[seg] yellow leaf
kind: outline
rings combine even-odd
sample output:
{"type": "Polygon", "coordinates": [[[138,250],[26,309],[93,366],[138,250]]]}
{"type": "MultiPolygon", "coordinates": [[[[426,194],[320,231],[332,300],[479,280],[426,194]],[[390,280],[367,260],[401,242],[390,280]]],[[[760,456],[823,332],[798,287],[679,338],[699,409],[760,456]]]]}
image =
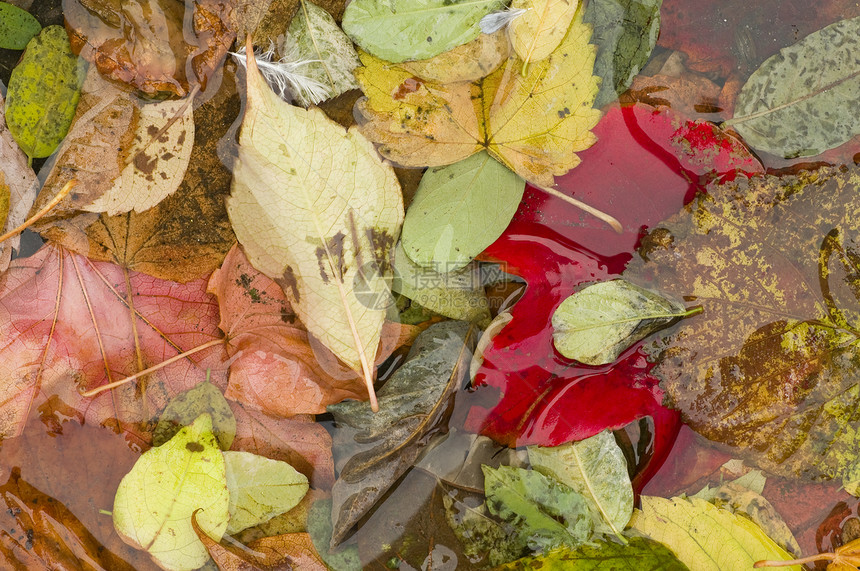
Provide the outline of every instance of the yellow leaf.
{"type": "Polygon", "coordinates": [[[510,44],[504,31],[498,31],[491,34],[480,34],[477,39],[428,59],[404,62],[400,64],[403,69],[422,79],[432,81],[443,84],[478,80],[492,72],[508,59],[510,48],[510,44]]]}
{"type": "Polygon", "coordinates": [[[554,177],[565,173],[579,163],[577,152],[589,147],[596,139],[590,131],[598,121],[600,112],[592,107],[600,79],[592,75],[596,48],[588,43],[592,28],[577,14],[560,44],[547,58],[530,66],[527,76],[520,75],[524,61],[512,55],[503,66],[482,80],[444,85],[416,78],[407,69],[390,64],[366,54],[360,56],[364,66],[355,71],[367,99],[358,103],[362,132],[379,145],[378,149],[382,155],[403,166],[440,166],[454,163],[484,149],[529,182],[552,187],[554,177]]]}
{"type": "Polygon", "coordinates": [[[570,25],[579,4],[579,0],[514,0],[510,6],[511,10],[520,9],[526,10],[523,14],[512,21],[508,28],[509,36],[514,49],[517,54],[523,62],[523,74],[529,63],[541,60],[547,57],[558,47],[570,25]]]}
{"type": "Polygon", "coordinates": [[[304,109],[289,105],[275,95],[262,78],[252,58],[248,58],[248,93],[228,211],[235,232],[253,266],[280,282],[306,329],[351,368],[363,372],[374,409],[373,364],[390,295],[385,278],[390,275],[393,250],[403,219],[403,204],[399,184],[392,168],[381,161],[370,142],[354,129],[347,131],[326,117],[318,108],[304,109]]]}

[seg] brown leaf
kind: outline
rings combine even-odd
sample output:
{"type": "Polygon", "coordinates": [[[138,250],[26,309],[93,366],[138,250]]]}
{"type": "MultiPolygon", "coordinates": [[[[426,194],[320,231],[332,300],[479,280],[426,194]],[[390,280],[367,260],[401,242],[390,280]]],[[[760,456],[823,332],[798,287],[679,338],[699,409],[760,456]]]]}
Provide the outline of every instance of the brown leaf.
{"type": "Polygon", "coordinates": [[[80,214],[68,219],[52,221],[40,227],[40,233],[46,238],[96,260],[108,261],[160,278],[184,282],[206,275],[218,267],[235,240],[226,212],[224,198],[230,193],[231,173],[218,156],[218,144],[239,112],[239,99],[232,79],[225,78],[218,93],[194,111],[195,138],[189,166],[181,185],[175,193],[151,209],[141,213],[132,212],[116,216],[80,214]]]}
{"type": "Polygon", "coordinates": [[[183,3],[173,0],[158,0],[151,2],[108,0],[63,0],[63,11],[73,51],[94,64],[102,74],[111,79],[125,83],[151,96],[165,95],[184,96],[197,87],[204,88],[209,77],[222,61],[236,36],[229,18],[232,7],[227,0],[189,0],[183,3]],[[185,30],[187,20],[189,29],[185,30]]]}
{"type": "Polygon", "coordinates": [[[723,117],[720,99],[721,88],[703,76],[687,73],[677,77],[673,77],[662,75],[648,76],[636,75],[628,91],[621,95],[621,104],[630,104],[634,102],[641,102],[657,107],[666,106],[692,119],[701,118],[717,120],[723,117]]]}

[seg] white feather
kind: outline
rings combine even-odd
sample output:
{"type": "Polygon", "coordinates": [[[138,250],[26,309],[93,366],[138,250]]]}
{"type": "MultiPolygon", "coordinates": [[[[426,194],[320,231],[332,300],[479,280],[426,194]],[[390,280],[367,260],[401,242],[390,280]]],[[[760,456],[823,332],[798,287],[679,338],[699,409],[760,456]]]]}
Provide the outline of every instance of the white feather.
{"type": "MultiPolygon", "coordinates": [[[[268,50],[262,53],[255,52],[255,59],[258,67],[263,76],[275,92],[284,99],[291,100],[295,96],[300,94],[304,99],[315,104],[325,100],[329,97],[328,88],[323,84],[300,73],[300,68],[320,60],[300,60],[292,61],[291,54],[287,54],[278,61],[273,61],[275,49],[272,45],[268,50]]],[[[229,52],[243,66],[247,66],[245,48],[241,48],[238,52],[229,52]]]]}
{"type": "Polygon", "coordinates": [[[515,8],[487,14],[479,22],[481,29],[484,34],[492,34],[506,26],[512,21],[526,12],[526,9],[519,8],[515,8]]]}

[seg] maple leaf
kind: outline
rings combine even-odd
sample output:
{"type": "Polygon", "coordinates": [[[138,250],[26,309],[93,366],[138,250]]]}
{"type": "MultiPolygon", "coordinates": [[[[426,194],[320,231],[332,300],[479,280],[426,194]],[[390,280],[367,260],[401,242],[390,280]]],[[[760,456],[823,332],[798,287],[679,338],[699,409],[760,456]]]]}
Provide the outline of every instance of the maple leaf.
{"type": "Polygon", "coordinates": [[[860,477],[855,434],[860,427],[857,416],[858,385],[856,373],[860,296],[857,232],[860,204],[856,198],[860,174],[856,169],[832,168],[793,177],[762,177],[716,186],[653,231],[643,242],[639,255],[624,274],[626,278],[695,300],[704,311],[647,349],[659,364],[655,370],[674,407],[681,411],[686,423],[705,437],[734,446],[755,463],[775,473],[812,478],[842,478],[847,488],[855,491],[860,477]]]}
{"type": "Polygon", "coordinates": [[[204,279],[181,285],[123,269],[110,263],[95,262],[48,244],[32,257],[14,261],[0,281],[0,437],[18,436],[31,413],[37,410],[50,426],[55,418],[75,417],[82,421],[129,431],[140,444],[149,440],[140,430],[141,423],[150,422],[171,396],[205,379],[206,368],[211,368],[213,383],[225,385],[224,353],[217,327],[217,304],[206,292],[204,279]],[[89,390],[139,372],[187,350],[209,343],[216,347],[175,362],[147,376],[135,386],[128,384],[90,398],[83,397],[78,390],[89,390]]]}
{"type": "Polygon", "coordinates": [[[658,222],[701,189],[699,178],[732,176],[737,168],[761,171],[761,166],[735,141],[708,126],[705,137],[701,124],[683,121],[674,113],[657,113],[646,105],[624,108],[612,107],[594,130],[599,142],[583,153],[584,163],[558,182],[561,189],[576,189],[577,195],[589,204],[618,216],[626,231],[618,235],[598,221],[539,191],[529,189],[518,213],[504,234],[482,254],[486,258],[506,262],[506,270],[522,276],[529,283],[524,297],[512,308],[512,319],[483,353],[484,362],[474,378],[476,384],[494,388],[502,394],[492,398],[483,387],[476,391],[466,426],[511,446],[530,444],[553,446],[572,440],[582,440],[608,428],[619,428],[640,417],[651,416],[656,424],[655,456],[650,471],[658,467],[670,447],[678,427],[676,414],[661,406],[662,394],[642,354],[634,350],[626,351],[618,363],[597,367],[575,366],[554,351],[549,317],[580,283],[608,278],[621,272],[639,240],[640,229],[658,222]],[[708,149],[709,161],[691,161],[692,149],[708,149]],[[638,197],[637,208],[616,209],[633,195],[638,197]]]}

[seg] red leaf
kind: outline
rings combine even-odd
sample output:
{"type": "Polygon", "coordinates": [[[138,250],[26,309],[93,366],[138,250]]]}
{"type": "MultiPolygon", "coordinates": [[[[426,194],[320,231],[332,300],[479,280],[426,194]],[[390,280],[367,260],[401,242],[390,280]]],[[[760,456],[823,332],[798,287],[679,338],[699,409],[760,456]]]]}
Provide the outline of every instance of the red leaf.
{"type": "Polygon", "coordinates": [[[506,262],[506,270],[521,276],[529,283],[525,295],[512,309],[513,318],[484,352],[484,363],[475,377],[475,385],[483,386],[473,394],[466,427],[513,447],[529,444],[552,445],[587,438],[606,428],[616,429],[647,415],[655,421],[654,459],[648,473],[658,467],[669,450],[679,427],[678,414],[661,406],[662,394],[644,356],[632,348],[613,364],[594,368],[575,364],[556,353],[552,344],[551,314],[581,283],[603,279],[621,273],[645,229],[680,209],[711,177],[732,178],[737,168],[750,173],[762,172],[762,166],[735,140],[708,123],[690,122],[671,112],[657,113],[646,105],[611,109],[595,129],[599,142],[582,154],[582,164],[557,182],[560,189],[616,217],[626,230],[617,235],[602,222],[555,198],[529,188],[514,220],[503,235],[485,251],[482,257],[506,262]]]}

